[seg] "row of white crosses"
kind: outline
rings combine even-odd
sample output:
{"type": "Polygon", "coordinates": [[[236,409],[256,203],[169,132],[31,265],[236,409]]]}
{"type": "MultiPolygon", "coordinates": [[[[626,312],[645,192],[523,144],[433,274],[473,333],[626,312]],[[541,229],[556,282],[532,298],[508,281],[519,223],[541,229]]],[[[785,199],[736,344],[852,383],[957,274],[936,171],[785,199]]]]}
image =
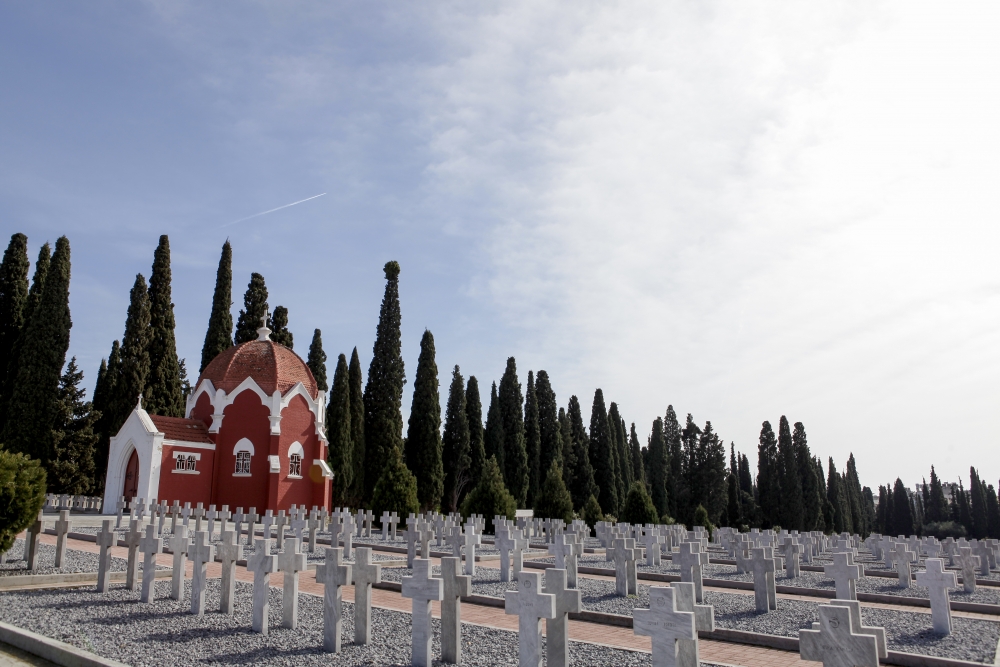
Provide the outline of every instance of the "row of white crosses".
{"type": "Polygon", "coordinates": [[[64,494],[61,495],[53,494],[46,494],[46,498],[43,506],[43,511],[56,512],[60,510],[67,510],[79,512],[101,512],[103,505],[103,501],[102,497],[64,494]]]}

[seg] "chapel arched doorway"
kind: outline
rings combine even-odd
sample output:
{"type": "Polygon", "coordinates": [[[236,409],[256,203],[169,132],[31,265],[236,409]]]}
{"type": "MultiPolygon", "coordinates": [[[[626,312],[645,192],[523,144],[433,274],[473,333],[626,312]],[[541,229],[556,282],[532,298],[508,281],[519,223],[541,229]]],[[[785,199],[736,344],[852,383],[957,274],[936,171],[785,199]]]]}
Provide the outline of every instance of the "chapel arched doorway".
{"type": "Polygon", "coordinates": [[[123,496],[128,500],[130,500],[138,495],[139,477],[139,461],[136,450],[132,449],[126,469],[123,492],[123,496]]]}

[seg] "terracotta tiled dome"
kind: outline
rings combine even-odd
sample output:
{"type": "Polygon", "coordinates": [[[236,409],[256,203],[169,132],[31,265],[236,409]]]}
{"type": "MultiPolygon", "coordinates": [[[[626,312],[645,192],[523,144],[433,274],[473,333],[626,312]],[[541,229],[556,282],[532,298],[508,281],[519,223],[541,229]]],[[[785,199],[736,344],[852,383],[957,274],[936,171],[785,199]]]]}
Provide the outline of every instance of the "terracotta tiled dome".
{"type": "Polygon", "coordinates": [[[318,395],[316,382],[309,368],[298,355],[286,347],[270,340],[254,340],[230,348],[213,359],[202,373],[199,382],[206,378],[210,380],[215,388],[231,392],[247,378],[252,377],[259,386],[270,396],[276,388],[283,394],[293,387],[296,383],[301,382],[314,400],[318,395]]]}

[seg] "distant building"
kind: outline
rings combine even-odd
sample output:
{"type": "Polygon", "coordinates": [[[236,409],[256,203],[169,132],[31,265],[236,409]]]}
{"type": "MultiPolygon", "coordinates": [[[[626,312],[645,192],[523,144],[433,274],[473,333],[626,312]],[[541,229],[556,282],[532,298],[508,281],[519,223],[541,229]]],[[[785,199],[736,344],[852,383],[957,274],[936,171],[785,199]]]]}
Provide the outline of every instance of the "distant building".
{"type": "Polygon", "coordinates": [[[234,346],[218,355],[204,370],[186,404],[185,419],[148,414],[139,403],[111,442],[104,505],[113,512],[119,497],[197,504],[250,508],[258,511],[288,509],[292,504],[330,508],[332,474],[326,462],[328,445],[324,430],[325,398],[308,367],[295,352],[271,340],[269,328],[261,327],[258,339],[234,346]]]}

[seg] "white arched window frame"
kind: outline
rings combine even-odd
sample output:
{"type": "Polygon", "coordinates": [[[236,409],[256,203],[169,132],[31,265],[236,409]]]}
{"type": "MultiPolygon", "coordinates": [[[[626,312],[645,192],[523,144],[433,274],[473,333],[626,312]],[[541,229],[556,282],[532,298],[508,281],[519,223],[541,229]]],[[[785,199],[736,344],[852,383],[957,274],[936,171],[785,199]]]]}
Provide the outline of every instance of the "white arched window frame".
{"type": "Polygon", "coordinates": [[[302,464],[304,457],[304,450],[301,444],[296,441],[291,444],[288,451],[289,465],[289,470],[288,477],[293,478],[302,478],[302,464]]]}
{"type": "Polygon", "coordinates": [[[243,438],[237,442],[234,448],[234,455],[236,460],[234,476],[251,476],[250,467],[251,459],[255,452],[252,442],[248,438],[243,438]]]}

